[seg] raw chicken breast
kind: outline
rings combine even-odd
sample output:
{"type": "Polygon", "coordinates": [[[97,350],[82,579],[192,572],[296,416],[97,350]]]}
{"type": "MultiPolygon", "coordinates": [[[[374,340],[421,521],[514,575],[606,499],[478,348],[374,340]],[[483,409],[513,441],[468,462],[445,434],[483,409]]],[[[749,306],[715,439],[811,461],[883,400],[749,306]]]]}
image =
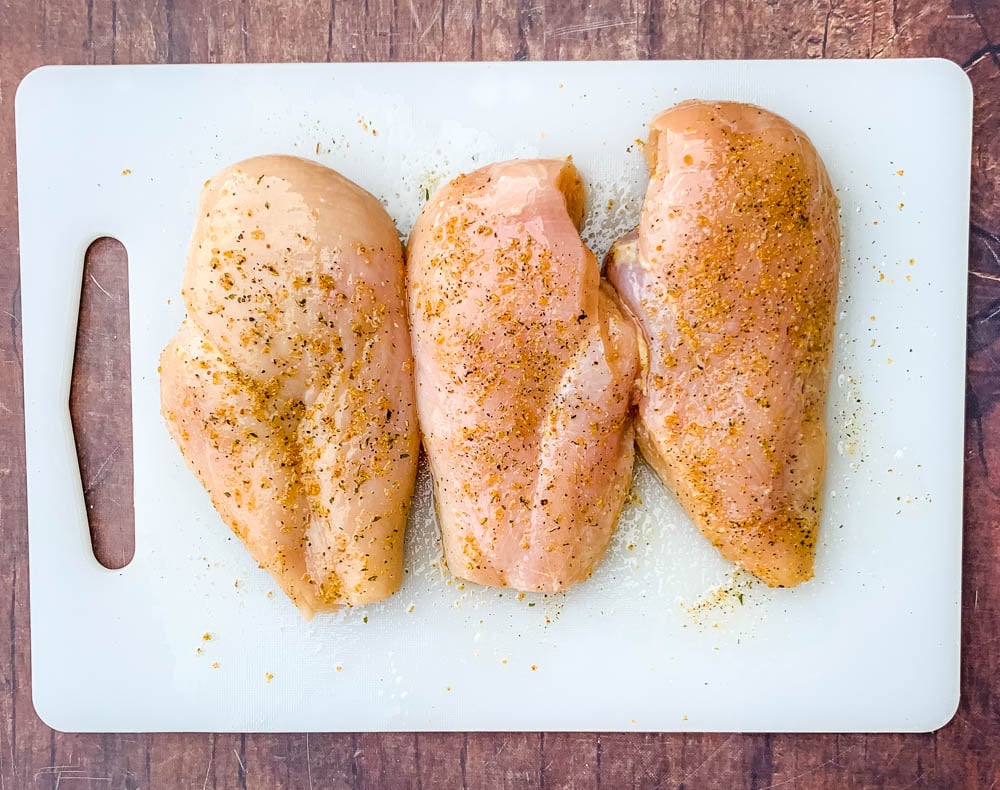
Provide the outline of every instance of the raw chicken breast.
{"type": "Polygon", "coordinates": [[[793,586],[812,577],[826,458],[825,403],[829,376],[839,262],[838,204],[823,164],[806,135],[782,118],[749,104],[692,102],[677,105],[653,119],[646,149],[651,177],[637,230],[617,243],[609,255],[607,275],[630,311],[640,320],[648,353],[636,433],[641,451],[706,536],[722,553],[772,586],[793,586]]]}
{"type": "Polygon", "coordinates": [[[420,420],[434,481],[435,501],[449,569],[461,579],[529,591],[558,591],[589,577],[606,550],[630,484],[634,458],[632,410],[637,363],[637,342],[634,325],[623,316],[608,286],[602,285],[597,260],[579,237],[584,202],[583,187],[575,167],[567,161],[531,160],[493,165],[456,179],[430,198],[409,239],[409,298],[420,420]]]}
{"type": "Polygon", "coordinates": [[[223,519],[246,544],[257,563],[271,573],[303,614],[370,602],[390,596],[401,584],[404,528],[414,484],[419,443],[412,380],[412,360],[405,312],[402,250],[394,224],[375,198],[331,169],[294,157],[268,156],[238,162],[205,183],[182,288],[188,316],[161,356],[161,407],[168,428],[223,519]]]}

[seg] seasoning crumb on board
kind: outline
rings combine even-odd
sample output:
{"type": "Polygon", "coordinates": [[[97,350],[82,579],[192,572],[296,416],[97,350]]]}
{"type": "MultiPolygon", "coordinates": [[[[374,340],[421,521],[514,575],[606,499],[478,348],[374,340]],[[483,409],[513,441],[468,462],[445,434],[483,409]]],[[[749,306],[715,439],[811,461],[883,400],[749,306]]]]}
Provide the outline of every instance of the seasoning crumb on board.
{"type": "Polygon", "coordinates": [[[220,668],[220,664],[218,661],[214,661],[211,665],[213,669],[218,669],[220,668]]]}
{"type": "Polygon", "coordinates": [[[121,171],[121,175],[124,176],[130,175],[133,171],[129,168],[126,168],[121,171]]]}
{"type": "Polygon", "coordinates": [[[211,633],[209,632],[205,632],[202,636],[202,640],[205,641],[211,641],[213,637],[211,633]]]}
{"type": "Polygon", "coordinates": [[[265,675],[265,679],[267,683],[269,683],[273,680],[274,676],[271,672],[266,672],[265,675]]]}

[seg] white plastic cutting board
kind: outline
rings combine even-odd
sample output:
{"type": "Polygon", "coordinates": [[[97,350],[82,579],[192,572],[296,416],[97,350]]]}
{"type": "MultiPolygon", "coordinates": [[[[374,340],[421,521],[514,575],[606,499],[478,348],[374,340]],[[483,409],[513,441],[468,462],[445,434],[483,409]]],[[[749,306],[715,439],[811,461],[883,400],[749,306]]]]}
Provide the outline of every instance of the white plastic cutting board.
{"type": "Polygon", "coordinates": [[[932,730],[951,718],[958,701],[963,421],[971,88],[951,62],[926,60],[869,62],[581,63],[103,67],[44,68],[27,76],[16,98],[30,552],[33,696],[42,719],[64,730],[932,730]],[[590,185],[588,237],[598,255],[636,221],[645,179],[640,139],[653,113],[689,96],[757,102],[788,117],[810,135],[827,164],[843,206],[844,266],[830,407],[829,477],[815,580],[795,590],[772,590],[731,572],[642,464],[611,550],[591,581],[561,596],[526,595],[458,584],[442,566],[426,475],[420,481],[408,538],[406,580],[400,593],[382,604],[304,621],[221,522],[169,438],[159,416],[157,356],[183,317],[179,288],[196,202],[203,181],[229,162],[260,153],[298,153],[334,167],[380,197],[406,234],[429,190],[459,172],[511,156],[572,156],[590,185]],[[67,406],[84,251],[101,234],[120,238],[129,253],[137,553],[127,569],[108,572],[93,558],[67,406]]]}

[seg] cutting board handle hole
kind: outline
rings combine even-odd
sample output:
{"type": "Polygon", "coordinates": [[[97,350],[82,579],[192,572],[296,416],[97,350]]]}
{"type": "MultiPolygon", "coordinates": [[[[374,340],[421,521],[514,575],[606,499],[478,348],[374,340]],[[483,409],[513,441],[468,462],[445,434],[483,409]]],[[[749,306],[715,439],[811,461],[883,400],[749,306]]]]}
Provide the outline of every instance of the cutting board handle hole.
{"type": "Polygon", "coordinates": [[[94,555],[105,568],[120,569],[131,563],[135,549],[130,344],[127,252],[119,240],[103,236],[92,243],[85,254],[70,399],[70,411],[94,555]]]}

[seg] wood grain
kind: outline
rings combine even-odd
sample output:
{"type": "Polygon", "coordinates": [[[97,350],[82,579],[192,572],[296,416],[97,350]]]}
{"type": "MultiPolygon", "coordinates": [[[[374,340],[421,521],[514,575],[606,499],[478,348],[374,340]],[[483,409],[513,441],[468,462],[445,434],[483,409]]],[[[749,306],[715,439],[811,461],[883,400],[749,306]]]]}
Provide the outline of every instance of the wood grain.
{"type": "MultiPolygon", "coordinates": [[[[0,788],[502,788],[769,788],[918,787],[992,790],[1000,785],[1000,274],[1000,5],[994,0],[841,0],[806,4],[774,0],[567,0],[273,0],[44,0],[0,0],[0,196],[0,335],[0,617],[0,788]],[[938,56],[963,64],[975,88],[975,113],[970,270],[962,689],[960,711],[949,725],[930,735],[703,735],[565,734],[74,735],[52,732],[35,716],[30,697],[24,461],[12,96],[22,76],[42,63],[136,63],[310,60],[325,61],[607,58],[901,57],[938,56]]],[[[91,263],[102,289],[84,290],[81,336],[98,347],[119,332],[121,313],[109,324],[93,314],[105,299],[118,306],[126,298],[123,278],[103,276],[106,248],[98,248],[91,263]]],[[[98,476],[110,440],[130,445],[126,425],[111,420],[110,428],[80,451],[97,496],[120,505],[125,454],[115,456],[98,476]]],[[[77,418],[86,417],[87,404],[122,397],[107,385],[121,375],[121,356],[94,353],[73,378],[77,418]]],[[[108,552],[123,551],[112,537],[108,552]]]]}
{"type": "Polygon", "coordinates": [[[70,398],[70,410],[95,556],[106,568],[122,568],[132,560],[135,547],[133,491],[133,455],[131,421],[131,370],[129,348],[128,276],[126,250],[117,240],[104,238],[95,241],[86,252],[70,398]]]}

